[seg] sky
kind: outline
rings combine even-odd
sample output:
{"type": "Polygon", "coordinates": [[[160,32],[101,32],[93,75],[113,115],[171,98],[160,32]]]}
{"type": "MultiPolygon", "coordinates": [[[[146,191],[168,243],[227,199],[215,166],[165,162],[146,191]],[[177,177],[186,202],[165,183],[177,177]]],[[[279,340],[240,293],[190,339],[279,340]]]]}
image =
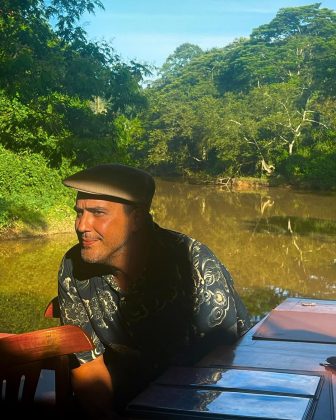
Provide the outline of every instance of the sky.
{"type": "MultiPolygon", "coordinates": [[[[189,43],[195,44],[206,50],[216,47],[223,47],[237,38],[249,36],[254,28],[268,23],[273,19],[280,8],[301,6],[315,3],[319,0],[189,0],[101,0],[105,8],[105,12],[97,8],[95,15],[91,14],[84,15],[81,23],[86,31],[89,39],[98,41],[103,40],[109,41],[124,61],[134,60],[141,63],[145,63],[160,67],[166,59],[180,44],[189,43]]],[[[336,10],[336,0],[320,0],[321,7],[336,10]]]]}

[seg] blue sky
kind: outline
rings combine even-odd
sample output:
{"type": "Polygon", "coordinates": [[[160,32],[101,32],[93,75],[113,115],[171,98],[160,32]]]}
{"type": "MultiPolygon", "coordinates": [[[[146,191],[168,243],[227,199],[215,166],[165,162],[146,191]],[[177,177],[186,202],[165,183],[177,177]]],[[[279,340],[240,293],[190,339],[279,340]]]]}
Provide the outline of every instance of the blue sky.
{"type": "MultiPolygon", "coordinates": [[[[280,8],[301,6],[314,3],[318,1],[300,0],[102,0],[106,11],[97,10],[95,15],[90,14],[83,17],[82,22],[89,38],[93,40],[100,40],[104,39],[111,42],[116,51],[126,61],[134,59],[141,63],[146,62],[160,67],[167,57],[181,44],[187,42],[199,45],[203,50],[225,46],[236,38],[249,35],[253,29],[272,20],[280,8]]],[[[321,6],[336,10],[336,0],[321,1],[321,6]]]]}

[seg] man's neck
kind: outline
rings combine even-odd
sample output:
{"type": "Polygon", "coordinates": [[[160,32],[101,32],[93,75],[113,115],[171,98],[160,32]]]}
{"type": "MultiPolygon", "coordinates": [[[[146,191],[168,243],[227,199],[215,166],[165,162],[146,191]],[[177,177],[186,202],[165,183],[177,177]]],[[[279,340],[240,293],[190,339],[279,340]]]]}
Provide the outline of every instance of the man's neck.
{"type": "Polygon", "coordinates": [[[134,236],[121,251],[117,256],[116,254],[110,264],[115,270],[114,275],[119,286],[123,291],[127,291],[132,283],[136,282],[143,272],[146,267],[148,259],[151,239],[151,233],[146,229],[137,232],[134,236]]]}

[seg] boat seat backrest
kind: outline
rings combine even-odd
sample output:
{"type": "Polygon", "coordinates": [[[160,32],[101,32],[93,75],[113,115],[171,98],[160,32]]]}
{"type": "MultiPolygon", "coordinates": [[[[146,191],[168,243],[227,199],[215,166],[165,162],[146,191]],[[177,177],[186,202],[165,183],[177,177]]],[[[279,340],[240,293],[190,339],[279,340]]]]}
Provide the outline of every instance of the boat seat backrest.
{"type": "Polygon", "coordinates": [[[60,318],[60,309],[58,300],[58,296],[55,296],[48,304],[44,312],[44,317],[47,318],[60,318]]]}
{"type": "Polygon", "coordinates": [[[0,374],[1,404],[5,405],[26,404],[34,404],[35,395],[43,370],[50,371],[54,373],[54,387],[53,398],[47,402],[54,405],[64,404],[71,396],[69,356],[76,352],[93,350],[93,343],[80,327],[71,325],[65,325],[19,334],[0,335],[0,374]]]}

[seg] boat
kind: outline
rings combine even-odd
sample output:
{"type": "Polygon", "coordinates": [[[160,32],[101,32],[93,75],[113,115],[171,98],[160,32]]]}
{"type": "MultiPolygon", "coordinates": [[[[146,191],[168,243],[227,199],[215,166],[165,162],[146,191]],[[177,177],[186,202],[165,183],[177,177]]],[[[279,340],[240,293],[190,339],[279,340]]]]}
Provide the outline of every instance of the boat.
{"type": "MultiPolygon", "coordinates": [[[[270,312],[233,345],[222,344],[212,350],[192,366],[172,366],[150,384],[129,403],[122,418],[130,420],[145,419],[245,419],[294,420],[336,420],[336,301],[304,298],[287,298],[270,312]]],[[[56,299],[47,308],[44,316],[58,316],[56,299]]],[[[45,418],[46,413],[56,413],[52,406],[48,406],[41,417],[45,418]]],[[[45,388],[41,382],[40,386],[42,396],[45,388]]],[[[85,346],[90,345],[89,341],[84,340],[85,346]]],[[[57,327],[51,330],[57,330],[64,327],[57,327]]],[[[45,344],[50,345],[49,337],[45,344]]]]}
{"type": "Polygon", "coordinates": [[[229,419],[334,420],[336,413],[336,301],[301,298],[287,298],[255,325],[234,345],[220,345],[191,367],[171,367],[129,403],[126,414],[133,419],[229,419]]]}

